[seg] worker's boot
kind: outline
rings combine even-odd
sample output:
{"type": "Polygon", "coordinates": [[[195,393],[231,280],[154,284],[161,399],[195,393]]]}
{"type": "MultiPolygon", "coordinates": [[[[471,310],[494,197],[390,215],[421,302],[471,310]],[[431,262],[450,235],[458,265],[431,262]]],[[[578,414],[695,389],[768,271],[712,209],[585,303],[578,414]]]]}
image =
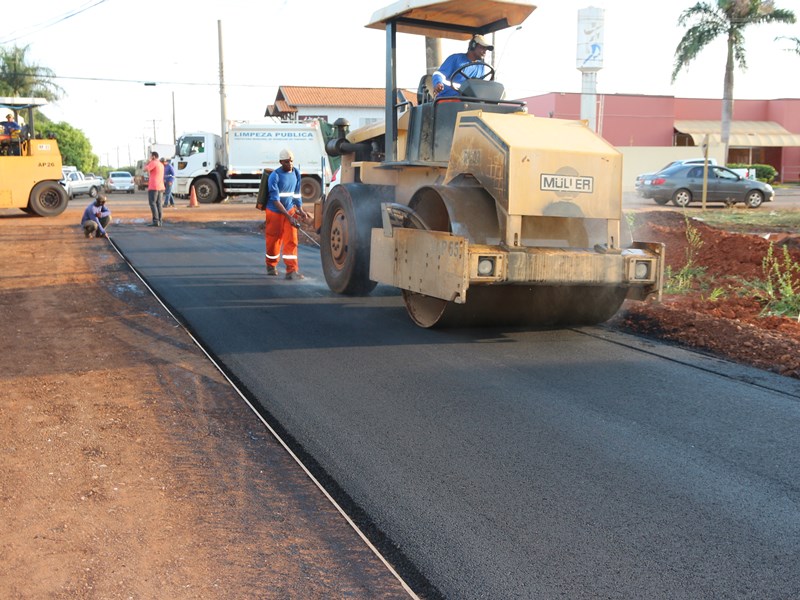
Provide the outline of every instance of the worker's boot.
{"type": "Polygon", "coordinates": [[[267,275],[270,276],[276,276],[278,275],[278,271],[276,267],[267,265],[267,275]]]}
{"type": "Polygon", "coordinates": [[[301,280],[305,278],[299,271],[294,271],[286,274],[286,279],[289,280],[301,280]]]}

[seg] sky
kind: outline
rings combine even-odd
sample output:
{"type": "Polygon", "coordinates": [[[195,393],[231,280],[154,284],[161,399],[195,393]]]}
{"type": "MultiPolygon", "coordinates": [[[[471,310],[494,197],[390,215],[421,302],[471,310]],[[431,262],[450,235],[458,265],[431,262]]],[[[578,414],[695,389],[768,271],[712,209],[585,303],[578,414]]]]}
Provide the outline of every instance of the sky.
{"type": "MultiPolygon", "coordinates": [[[[0,43],[4,47],[29,46],[28,60],[55,72],[64,97],[43,110],[54,121],[65,121],[86,133],[102,165],[127,166],[144,157],[147,143],[173,143],[173,131],[221,131],[219,26],[221,22],[226,115],[231,120],[258,121],[275,98],[279,86],[385,87],[384,32],[365,28],[374,12],[394,2],[387,0],[227,0],[223,2],[160,0],[28,0],[13,18],[0,21],[0,43]]],[[[521,27],[495,33],[497,80],[504,83],[508,98],[521,98],[554,92],[581,92],[582,78],[576,67],[578,10],[592,6],[604,10],[604,65],[597,75],[598,94],[641,94],[699,98],[722,98],[725,40],[716,40],[671,84],[675,49],[683,34],[677,17],[696,0],[542,0],[521,27]]],[[[800,25],[764,24],[746,29],[747,71],[735,71],[735,99],[800,97],[800,56],[788,50],[794,45],[778,36],[800,37],[800,25]]],[[[400,86],[414,90],[425,71],[424,37],[398,33],[398,79],[400,86]]],[[[443,40],[442,56],[465,51],[466,42],[443,40]]],[[[775,0],[778,7],[793,10],[800,19],[800,0],[775,0]]]]}

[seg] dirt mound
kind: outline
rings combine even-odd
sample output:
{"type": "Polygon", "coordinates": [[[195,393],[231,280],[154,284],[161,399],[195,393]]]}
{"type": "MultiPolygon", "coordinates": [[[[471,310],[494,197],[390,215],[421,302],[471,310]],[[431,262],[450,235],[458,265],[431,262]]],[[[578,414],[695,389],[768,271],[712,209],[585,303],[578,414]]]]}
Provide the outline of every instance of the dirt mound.
{"type": "Polygon", "coordinates": [[[664,295],[661,303],[626,302],[622,310],[609,322],[609,326],[625,331],[675,343],[682,346],[711,353],[738,362],[755,366],[789,376],[800,378],[800,321],[789,317],[761,316],[765,306],[752,295],[752,283],[765,278],[763,263],[772,243],[774,255],[782,260],[785,245],[793,262],[800,264],[800,250],[797,236],[784,234],[769,237],[723,231],[673,211],[636,212],[633,229],[635,239],[665,243],[667,266],[673,274],[679,272],[691,258],[698,274],[692,277],[686,292],[664,295]],[[697,242],[690,243],[690,236],[697,242]]]}

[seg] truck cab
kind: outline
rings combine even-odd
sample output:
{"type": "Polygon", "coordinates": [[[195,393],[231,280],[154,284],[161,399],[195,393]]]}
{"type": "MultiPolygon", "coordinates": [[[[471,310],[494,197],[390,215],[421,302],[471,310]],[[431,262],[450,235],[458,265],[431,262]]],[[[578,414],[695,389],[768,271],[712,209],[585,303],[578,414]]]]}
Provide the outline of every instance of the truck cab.
{"type": "Polygon", "coordinates": [[[222,138],[216,134],[205,132],[193,132],[181,135],[178,139],[176,145],[176,154],[173,161],[173,165],[175,169],[175,180],[173,191],[175,195],[188,197],[193,185],[199,201],[203,203],[217,202],[225,198],[222,192],[222,181],[224,177],[222,138]]]}

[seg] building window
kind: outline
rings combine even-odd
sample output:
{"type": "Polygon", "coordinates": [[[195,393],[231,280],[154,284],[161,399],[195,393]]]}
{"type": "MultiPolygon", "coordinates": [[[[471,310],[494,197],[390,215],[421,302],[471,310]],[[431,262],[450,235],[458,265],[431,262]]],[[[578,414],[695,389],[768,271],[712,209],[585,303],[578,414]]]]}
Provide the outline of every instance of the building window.
{"type": "Polygon", "coordinates": [[[364,127],[362,126],[369,125],[380,121],[383,119],[378,118],[366,117],[363,117],[359,118],[359,127],[364,127]]]}

